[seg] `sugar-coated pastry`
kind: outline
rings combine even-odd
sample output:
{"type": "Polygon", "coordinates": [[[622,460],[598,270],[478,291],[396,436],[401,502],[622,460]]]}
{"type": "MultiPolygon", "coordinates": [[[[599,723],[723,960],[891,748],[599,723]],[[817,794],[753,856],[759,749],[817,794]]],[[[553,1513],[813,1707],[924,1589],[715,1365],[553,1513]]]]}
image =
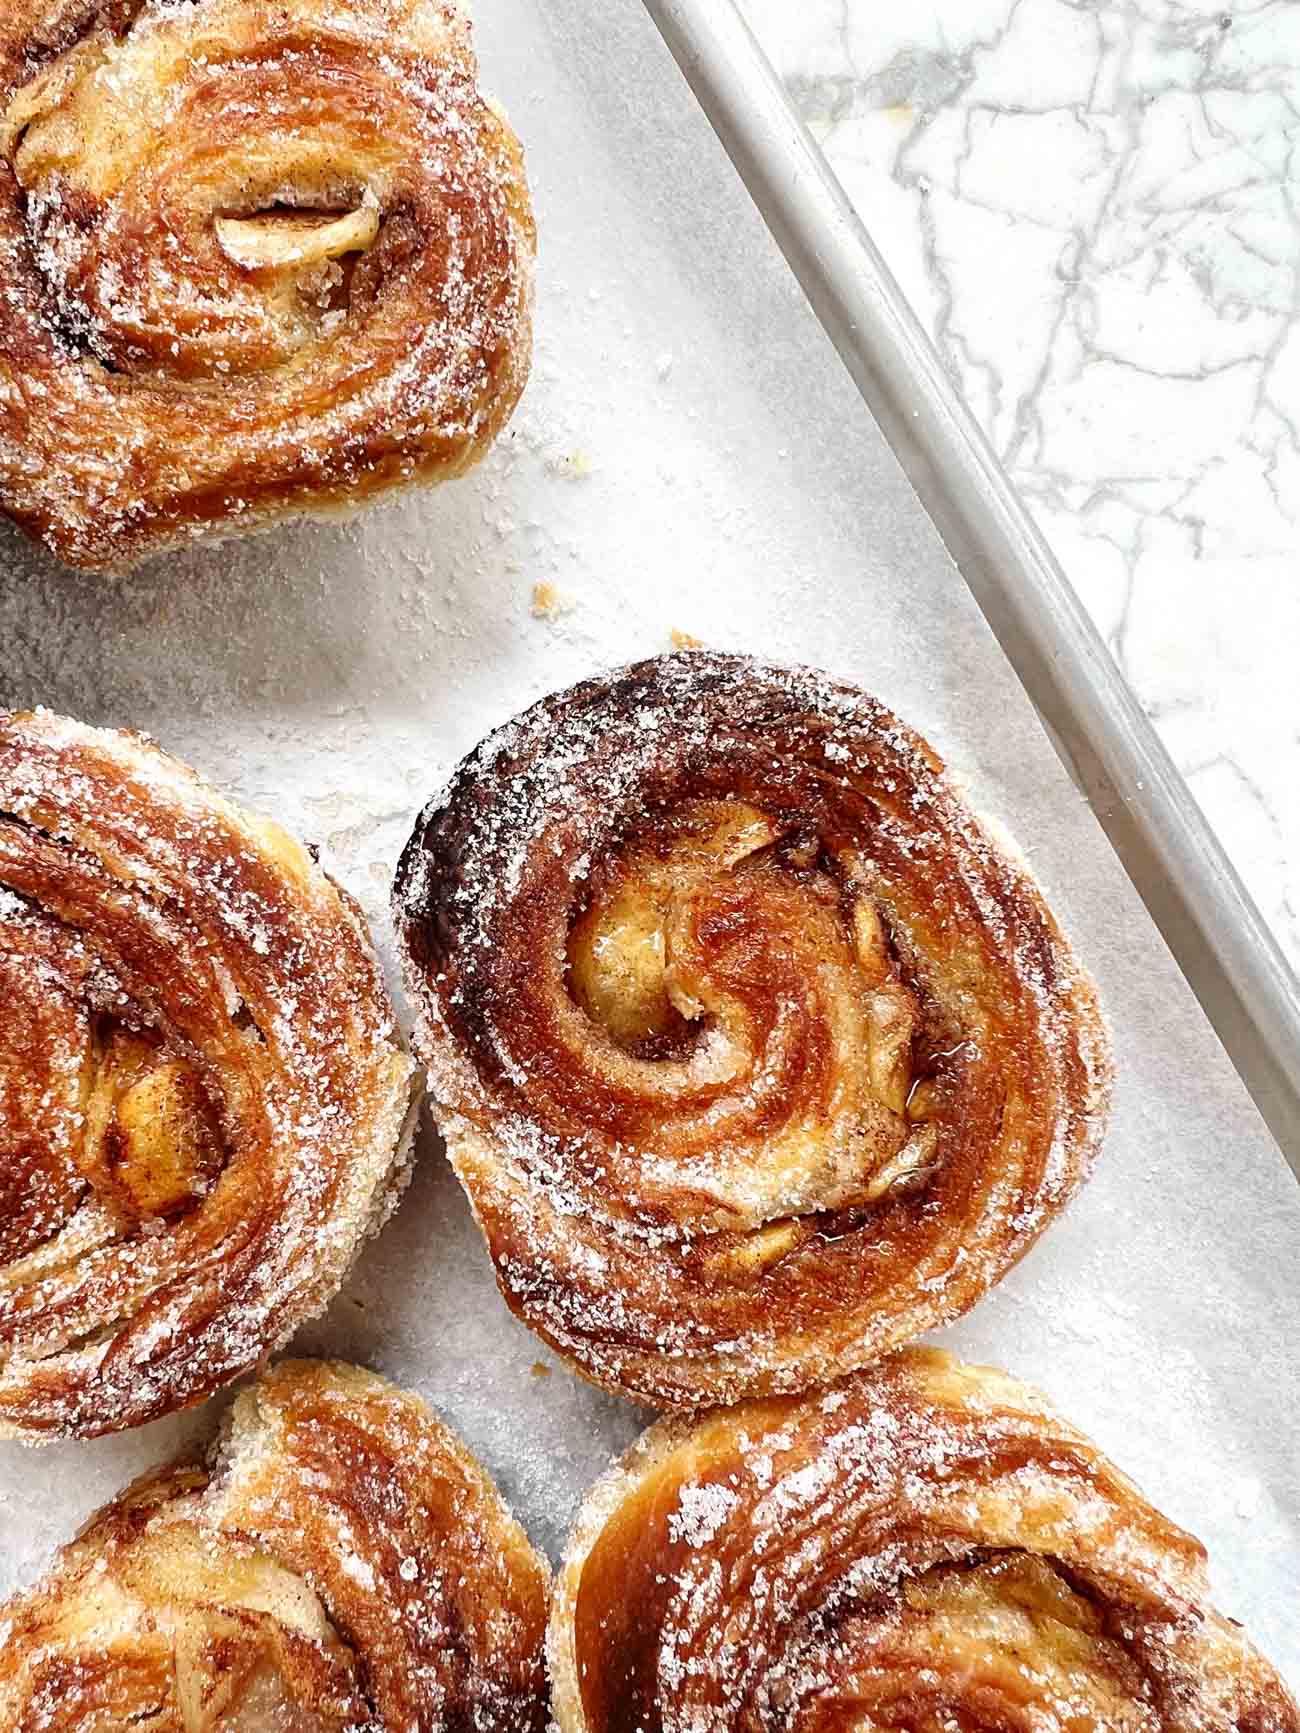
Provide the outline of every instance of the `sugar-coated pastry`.
{"type": "Polygon", "coordinates": [[[479,93],[468,11],[456,0],[5,0],[0,25],[0,509],[72,565],[117,568],[201,534],[249,529],[286,515],[348,510],[386,488],[459,475],[480,459],[510,415],[529,373],[535,235],[520,148],[501,112],[479,93]]]}
{"type": "Polygon", "coordinates": [[[664,1406],[690,1406],[821,1383],[966,1310],[1024,1253],[1085,1178],[1107,1116],[1110,1050],[1093,991],[1031,879],[979,822],[930,746],[865,693],[818,673],[705,652],[656,658],[546,699],[484,741],[423,813],[398,868],[395,913],[436,1113],[513,1310],[594,1381],[664,1406]]]}
{"type": "Polygon", "coordinates": [[[472,1456],[417,1398],[354,1366],[291,1360],[239,1396],[213,1461],[185,1460],[141,1479],[94,1517],[38,1586],[0,1608],[0,1726],[25,1733],[115,1733],[124,1727],[164,1733],[542,1733],[547,1723],[543,1653],[550,1574],[472,1456]]]}
{"type": "Polygon", "coordinates": [[[414,1079],[359,909],[277,824],[241,811],[142,736],[94,729],[46,713],[0,713],[0,1076],[0,1437],[90,1436],[141,1423],[198,1401],[254,1365],[332,1297],[359,1245],[387,1216],[407,1176],[414,1079]]]}
{"type": "Polygon", "coordinates": [[[976,1733],[1298,1733],[1300,1712],[1279,1677],[1236,1626],[1209,1605],[1204,1549],[1151,1506],[1087,1438],[1056,1416],[1037,1392],[989,1368],[966,1367],[943,1353],[909,1349],[824,1391],[656,1424],[586,1500],[558,1581],[548,1642],[559,1733],[833,1733],[976,1733]]]}

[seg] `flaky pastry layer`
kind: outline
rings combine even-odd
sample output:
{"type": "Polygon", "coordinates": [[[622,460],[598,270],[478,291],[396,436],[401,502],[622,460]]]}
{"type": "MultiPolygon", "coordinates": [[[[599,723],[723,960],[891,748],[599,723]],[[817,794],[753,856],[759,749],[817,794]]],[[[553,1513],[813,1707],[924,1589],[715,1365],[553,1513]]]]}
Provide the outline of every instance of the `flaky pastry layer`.
{"type": "Polygon", "coordinates": [[[548,1641],[560,1733],[686,1733],[690,1729],[937,1733],[1297,1733],[1300,1712],[1273,1669],[1209,1603],[1203,1548],[1154,1509],[1090,1441],[1055,1415],[1039,1393],[991,1369],[966,1366],[940,1352],[908,1349],[816,1395],[759,1402],[652,1427],[586,1500],[559,1578],[548,1641]]]}
{"type": "Polygon", "coordinates": [[[1106,1121],[1110,1045],[1091,989],[1032,880],[979,823],[930,746],[866,694],[815,672],[694,651],[655,659],[546,699],[484,741],[423,813],[399,866],[394,908],[436,1113],[513,1309],[594,1381],[664,1406],[688,1406],[823,1382],[968,1309],[1029,1247],[1086,1176],[1106,1121]]]}
{"type": "Polygon", "coordinates": [[[241,811],[142,736],[99,730],[42,712],[0,714],[0,995],[16,1013],[0,1018],[0,1433],[32,1440],[115,1431],[197,1402],[254,1365],[332,1297],[362,1240],[385,1218],[406,1179],[415,1081],[360,912],[299,844],[272,822],[241,811]]]}
{"type": "Polygon", "coordinates": [[[141,1479],[94,1517],[40,1585],[0,1609],[0,1725],[54,1733],[106,1733],[126,1726],[163,1733],[541,1733],[547,1722],[542,1650],[550,1574],[468,1450],[416,1398],[353,1366],[290,1360],[239,1396],[212,1462],[182,1461],[141,1479]]]}
{"type": "Polygon", "coordinates": [[[10,0],[0,18],[0,508],[69,563],[91,568],[121,567],[199,534],[249,529],[290,513],[346,510],[392,486],[462,474],[482,456],[512,411],[529,373],[535,233],[519,144],[499,111],[480,94],[468,15],[458,0],[10,0]]]}

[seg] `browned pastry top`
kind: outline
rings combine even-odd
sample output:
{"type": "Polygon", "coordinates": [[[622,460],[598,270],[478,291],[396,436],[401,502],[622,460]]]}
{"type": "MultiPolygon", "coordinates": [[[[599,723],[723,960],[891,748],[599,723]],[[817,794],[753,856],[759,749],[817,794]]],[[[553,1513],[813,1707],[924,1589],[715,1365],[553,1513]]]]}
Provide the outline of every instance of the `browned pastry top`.
{"type": "Polygon", "coordinates": [[[700,1728],[791,1733],[1102,1733],[1297,1733],[1300,1713],[1276,1674],[1237,1628],[1209,1607],[1203,1548],[1152,1508],[1100,1451],[1022,1384],[931,1351],[908,1350],[815,1396],[762,1402],[653,1428],[587,1500],[558,1587],[549,1643],[561,1733],[668,1733],[700,1728]]]}
{"type": "Polygon", "coordinates": [[[502,116],[479,95],[468,17],[458,0],[8,0],[0,19],[0,506],[72,564],[119,566],[208,528],[241,529],[290,511],[348,506],[386,486],[460,473],[480,457],[513,409],[529,370],[534,229],[518,144],[502,116]]]}
{"type": "Polygon", "coordinates": [[[142,1479],[93,1519],[41,1584],[0,1611],[0,1725],[17,1733],[106,1733],[128,1726],[156,1733],[542,1733],[547,1721],[543,1649],[549,1574],[471,1456],[418,1400],[353,1367],[288,1361],[239,1399],[213,1468],[186,1461],[142,1479]]]}
{"type": "Polygon", "coordinates": [[[1084,1177],[1103,1127],[1109,1080],[1108,1044],[1092,992],[1029,876],[984,831],[927,744],[867,695],[819,674],[694,652],[658,658],[544,701],[485,741],[423,814],[400,865],[394,902],[435,1103],[512,1306],[595,1380],[664,1404],[688,1404],[819,1382],[964,1310],[1023,1253],[1084,1177]]]}
{"type": "Polygon", "coordinates": [[[0,1019],[0,1436],[91,1435],[138,1423],[199,1400],[256,1362],[334,1292],[359,1241],[384,1217],[405,1174],[401,1144],[411,1098],[411,1063],[398,1045],[386,993],[359,914],[303,849],[275,825],[240,812],[142,737],[95,730],[47,714],[0,714],[0,998],[9,1010],[0,1019]]]}

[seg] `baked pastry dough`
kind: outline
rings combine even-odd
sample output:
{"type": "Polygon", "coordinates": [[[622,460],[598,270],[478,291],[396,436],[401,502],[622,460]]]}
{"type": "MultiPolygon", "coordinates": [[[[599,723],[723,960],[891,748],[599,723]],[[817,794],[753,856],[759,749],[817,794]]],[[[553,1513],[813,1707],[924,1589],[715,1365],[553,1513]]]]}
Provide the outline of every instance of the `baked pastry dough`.
{"type": "Polygon", "coordinates": [[[592,1380],[662,1405],[693,1405],[821,1383],[964,1311],[1022,1255],[1083,1179],[1102,1131],[1109,1086],[1108,1042],[1092,991],[1030,878],[981,827],[928,745],[864,693],[807,670],[783,670],[736,657],[688,652],[650,661],[545,700],[482,743],[423,814],[399,866],[394,906],[436,1114],[487,1239],[507,1303],[592,1380]]]}
{"type": "Polygon", "coordinates": [[[242,530],[289,513],[347,508],[394,484],[456,476],[480,459],[512,411],[529,372],[534,229],[519,145],[500,112],[479,95],[468,15],[457,0],[6,0],[0,24],[0,507],[68,562],[92,568],[123,566],[209,529],[242,530]]]}
{"type": "Polygon", "coordinates": [[[360,913],[299,844],[270,822],[241,812],[142,736],[95,730],[48,714],[0,713],[0,998],[9,1010],[0,1020],[0,1436],[99,1435],[195,1403],[256,1363],[331,1298],[362,1239],[382,1222],[406,1178],[414,1066],[399,1044],[384,986],[360,913]]]}
{"type": "Polygon", "coordinates": [[[289,1361],[239,1397],[212,1466],[187,1460],[143,1478],[92,1519],[39,1586],[0,1609],[0,1725],[12,1729],[98,1733],[129,1726],[153,1733],[461,1733],[542,1733],[547,1721],[542,1647],[550,1576],[473,1457],[417,1399],[352,1366],[289,1361]]]}
{"type": "Polygon", "coordinates": [[[653,1427],[587,1499],[558,1582],[548,1642],[560,1733],[661,1733],[726,1728],[728,1733],[978,1729],[1055,1733],[1297,1733],[1300,1713],[1273,1669],[1208,1602],[1204,1549],[1161,1515],[1087,1438],[1054,1415],[1037,1392],[991,1369],[968,1367],[936,1351],[907,1350],[819,1395],[767,1401],[653,1427]]]}

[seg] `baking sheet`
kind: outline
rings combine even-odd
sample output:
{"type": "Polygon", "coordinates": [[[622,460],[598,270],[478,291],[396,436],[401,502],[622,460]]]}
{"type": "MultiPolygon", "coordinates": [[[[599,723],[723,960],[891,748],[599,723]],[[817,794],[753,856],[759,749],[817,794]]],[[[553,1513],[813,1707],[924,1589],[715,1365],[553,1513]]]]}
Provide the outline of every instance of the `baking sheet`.
{"type": "MultiPolygon", "coordinates": [[[[1102,988],[1114,1025],[1121,1071],[1112,1130],[1093,1184],[1002,1287],[944,1341],[1037,1381],[1172,1514],[1208,1542],[1219,1600],[1300,1687],[1300,1453],[1297,1449],[1300,1193],[922,513],[636,0],[483,0],[478,32],[486,84],[504,99],[528,148],[543,242],[535,376],[510,434],[475,478],[380,507],[348,526],[301,525],[163,562],[123,581],[76,578],[0,530],[0,702],[46,704],[98,722],[145,727],[232,792],[312,839],[369,912],[394,980],[386,901],[391,870],[418,808],[455,758],[513,710],[599,666],[666,648],[674,627],[717,645],[817,663],[869,687],[931,737],[1017,837],[1102,988]],[[530,605],[535,583],[552,585],[568,611],[537,619],[530,605]]],[[[361,1359],[426,1395],[486,1462],[538,1542],[556,1553],[581,1493],[644,1417],[582,1385],[506,1313],[455,1183],[428,1131],[412,1192],[324,1320],[303,1332],[301,1346],[361,1359]]],[[[218,1404],[122,1438],[32,1452],[0,1444],[0,1593],[32,1575],[79,1520],[134,1473],[215,1425],[218,1404]]]]}

